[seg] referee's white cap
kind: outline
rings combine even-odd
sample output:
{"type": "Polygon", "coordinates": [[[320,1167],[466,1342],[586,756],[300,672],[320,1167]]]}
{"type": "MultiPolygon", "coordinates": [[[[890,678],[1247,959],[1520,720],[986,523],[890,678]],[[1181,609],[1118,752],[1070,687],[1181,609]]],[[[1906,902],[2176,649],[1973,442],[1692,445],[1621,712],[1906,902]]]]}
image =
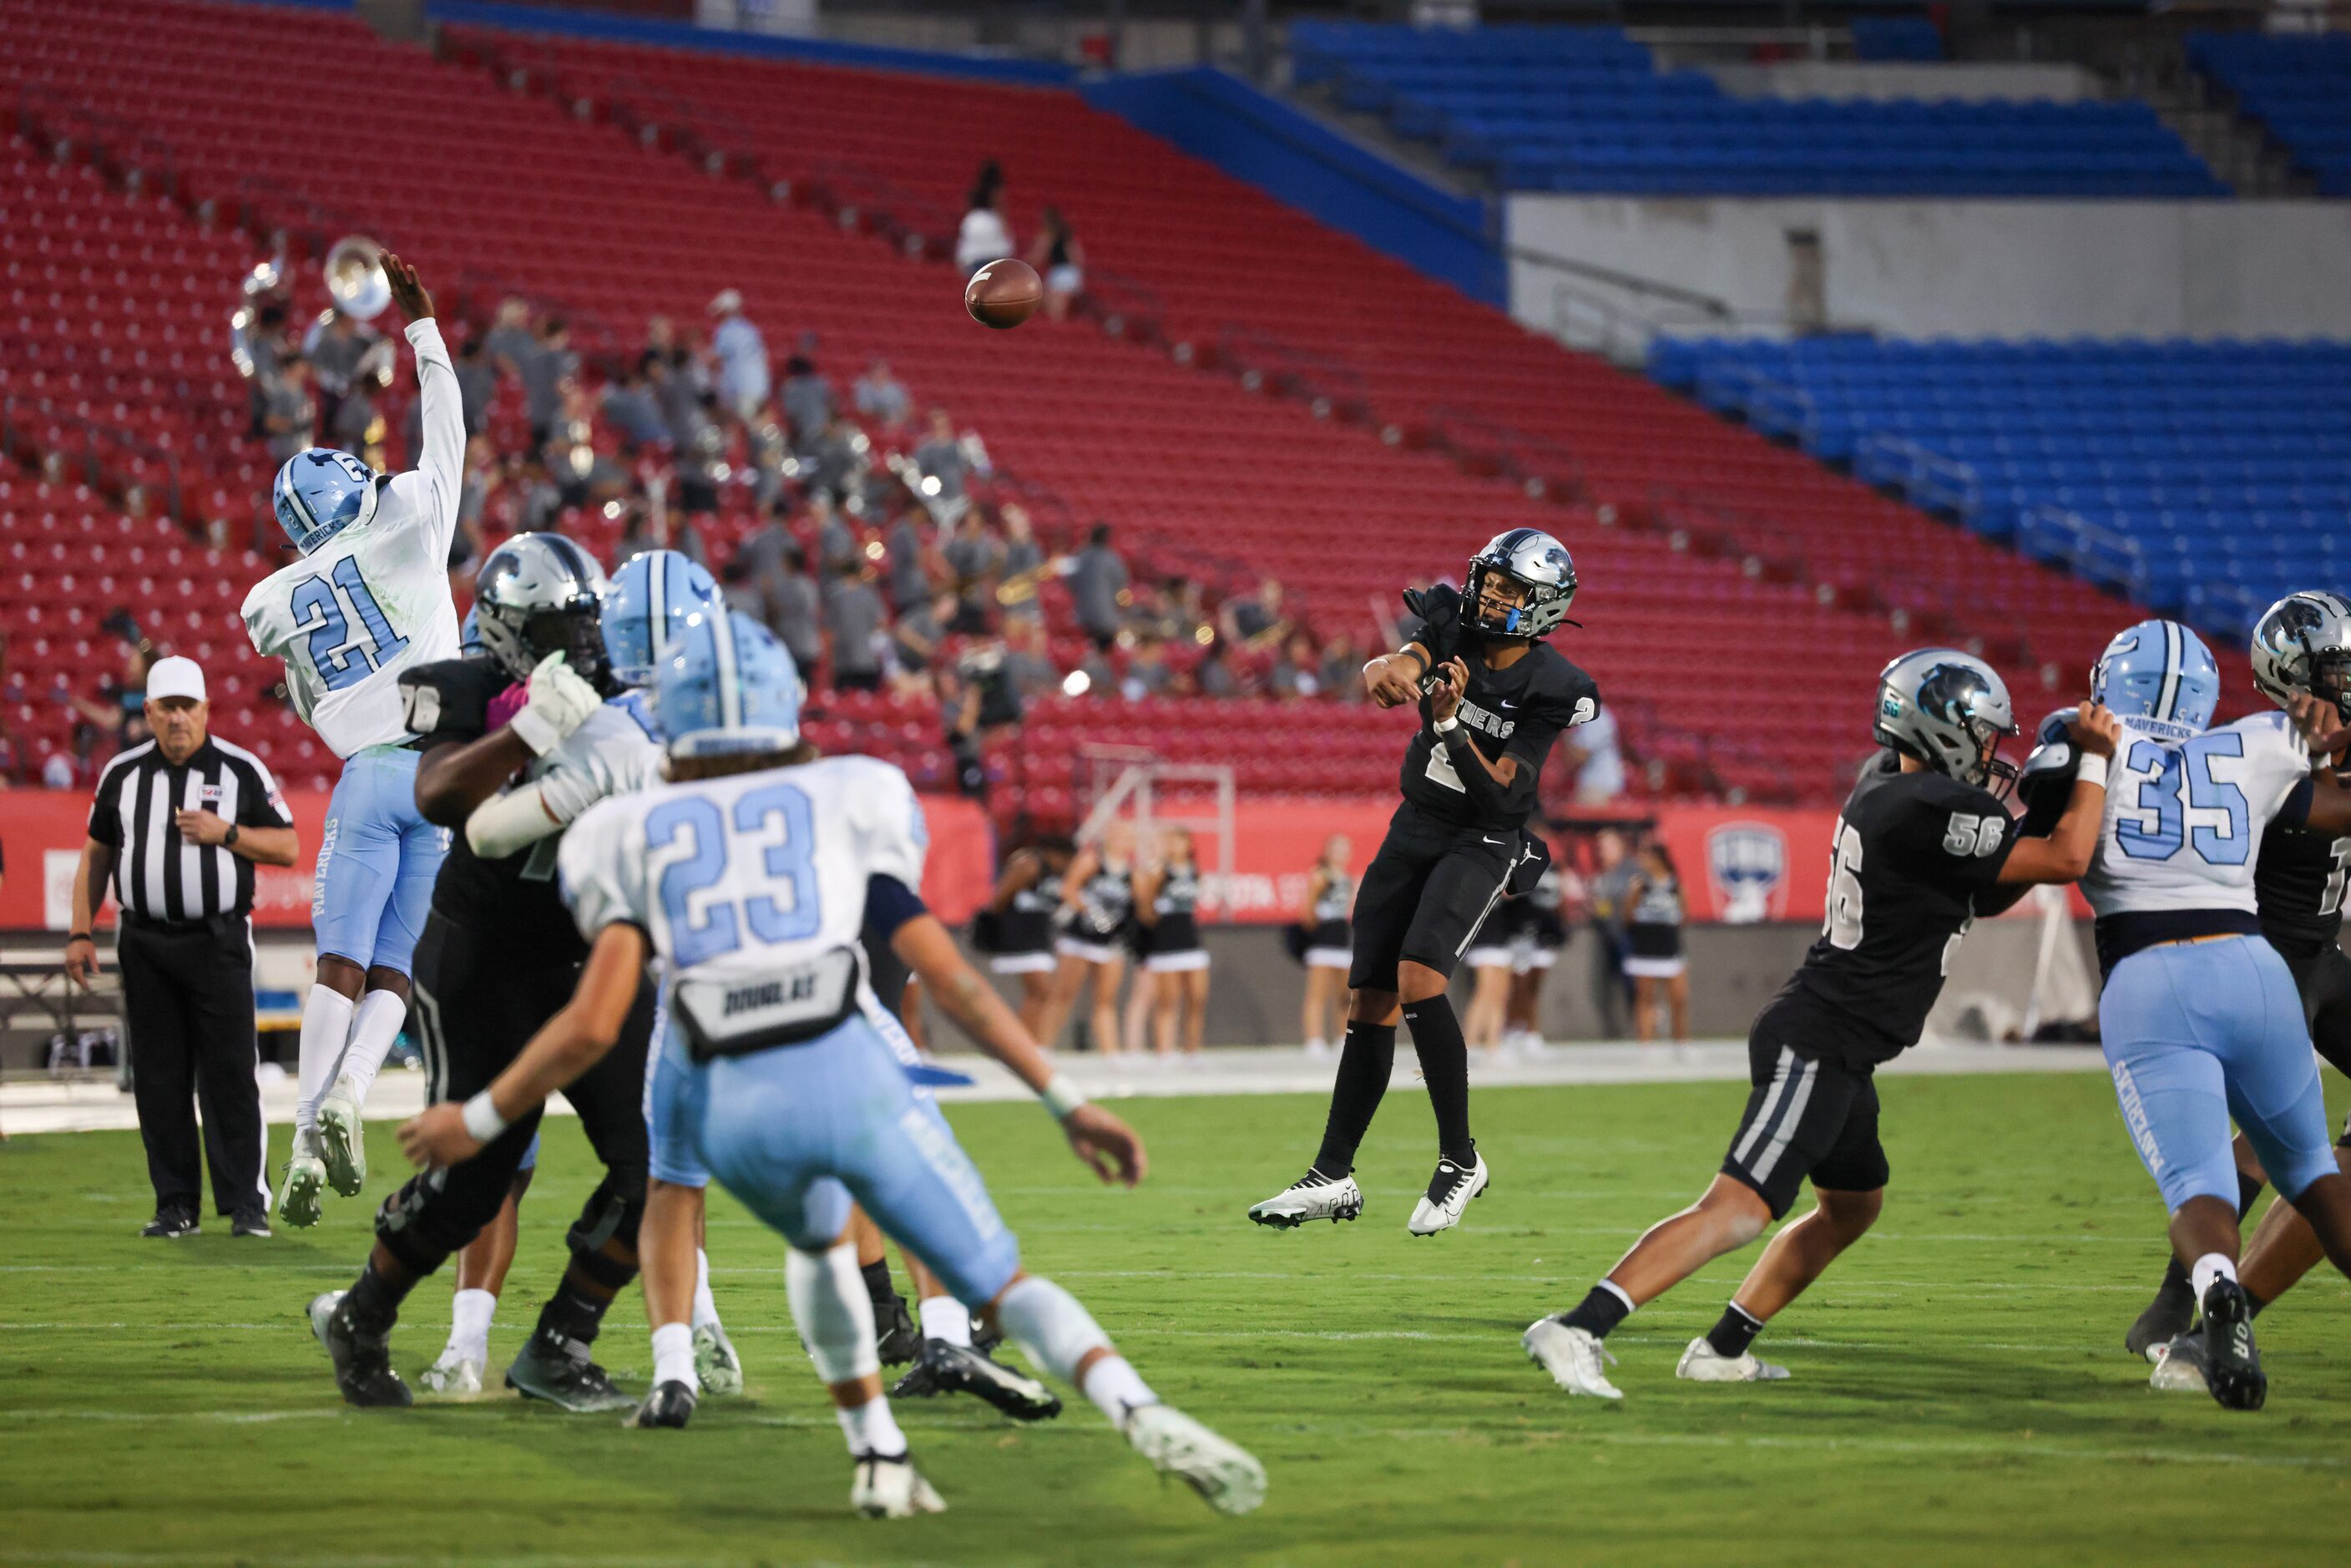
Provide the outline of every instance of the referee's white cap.
{"type": "Polygon", "coordinates": [[[159,660],[149,670],[144,695],[147,701],[158,701],[173,697],[190,698],[199,702],[207,700],[204,672],[194,660],[175,654],[159,660]]]}

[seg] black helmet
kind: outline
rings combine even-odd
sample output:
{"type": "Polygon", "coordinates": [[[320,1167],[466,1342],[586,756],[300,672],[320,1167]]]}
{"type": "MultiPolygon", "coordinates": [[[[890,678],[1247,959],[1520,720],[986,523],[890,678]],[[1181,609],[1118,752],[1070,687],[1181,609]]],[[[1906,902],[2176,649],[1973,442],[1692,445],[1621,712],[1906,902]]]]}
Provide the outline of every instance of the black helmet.
{"type": "Polygon", "coordinates": [[[491,553],[477,577],[474,619],[482,645],[515,681],[527,681],[537,664],[550,653],[563,652],[570,667],[601,692],[611,688],[600,621],[604,576],[594,558],[568,538],[554,532],[516,534],[491,553]]]}
{"type": "Polygon", "coordinates": [[[1461,596],[1468,627],[1487,637],[1540,639],[1564,622],[1579,583],[1572,559],[1565,547],[1549,534],[1520,527],[1503,532],[1471,558],[1461,596]],[[1523,591],[1520,603],[1490,617],[1484,595],[1489,579],[1497,575],[1520,585],[1523,591]]]}

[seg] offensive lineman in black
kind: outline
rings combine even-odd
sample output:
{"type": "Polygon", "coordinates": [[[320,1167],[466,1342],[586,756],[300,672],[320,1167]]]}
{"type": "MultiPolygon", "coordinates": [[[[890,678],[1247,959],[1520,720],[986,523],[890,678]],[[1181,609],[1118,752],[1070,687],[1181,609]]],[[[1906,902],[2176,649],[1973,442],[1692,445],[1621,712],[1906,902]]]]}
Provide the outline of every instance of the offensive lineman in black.
{"type": "MultiPolygon", "coordinates": [[[[2264,832],[2255,867],[2258,915],[2263,936],[2283,958],[2295,980],[2316,1052],[2338,1071],[2351,1077],[2351,957],[2339,946],[2346,878],[2351,876],[2351,841],[2273,820],[2264,832]]],[[[2278,601],[2257,623],[2251,643],[2255,687],[2283,707],[2301,694],[2316,696],[2351,722],[2351,599],[2327,591],[2303,591],[2278,601]]],[[[2262,1217],[2240,1266],[2240,1280],[2259,1311],[2325,1258],[2318,1239],[2291,1203],[2280,1202],[2262,1217]]],[[[2189,1378],[2158,1386],[2200,1387],[2200,1338],[2186,1338],[2198,1304],[2187,1271],[2172,1259],[2155,1299],[2132,1325],[2125,1343],[2132,1354],[2198,1363],[2189,1378]]],[[[2240,1213],[2249,1212],[2267,1178],[2241,1133],[2234,1145],[2240,1182],[2240,1213]]],[[[2322,781],[2341,780],[2340,758],[2319,759],[2314,772],[2322,781]]],[[[2337,1164],[2351,1171],[2351,1124],[2346,1124],[2336,1150],[2337,1164]]]]}
{"type": "MultiPolygon", "coordinates": [[[[435,1101],[460,1100],[486,1086],[570,996],[585,951],[552,874],[559,828],[605,795],[640,787],[658,766],[659,749],[629,704],[604,702],[620,689],[606,672],[597,595],[602,574],[590,557],[560,534],[521,534],[494,550],[480,576],[475,612],[486,653],[411,670],[401,677],[410,727],[423,737],[416,794],[423,816],[459,830],[434,888],[432,911],[416,953],[417,1014],[435,1101]],[[510,719],[494,720],[493,701],[519,682],[528,698],[510,719]],[[527,768],[534,782],[502,796],[499,789],[527,768]]],[[[508,1388],[580,1412],[632,1406],[588,1354],[612,1297],[638,1275],[637,1233],[645,1203],[650,1149],[642,1098],[655,989],[643,986],[622,1044],[566,1092],[608,1173],[567,1235],[571,1261],[505,1378],[508,1388]]],[[[358,1406],[407,1406],[413,1396],[389,1362],[388,1336],[406,1295],[496,1216],[539,1123],[536,1114],[507,1128],[478,1159],[416,1175],[382,1204],[370,1260],[350,1290],[320,1295],[310,1305],[312,1329],[329,1352],[344,1399],[358,1406]]]]}
{"type": "Polygon", "coordinates": [[[1366,687],[1383,707],[1417,700],[1423,724],[1409,746],[1400,779],[1403,799],[1356,896],[1348,1027],[1322,1146],[1307,1174],[1289,1188],[1249,1210],[1255,1222],[1286,1229],[1310,1219],[1353,1220],[1364,1207],[1352,1164],[1392,1073],[1398,1018],[1409,1023],[1437,1123],[1440,1161],[1407,1226],[1413,1235],[1430,1235],[1454,1226],[1489,1178],[1468,1129],[1467,1044],[1446,988],[1479,925],[1508,892],[1531,888],[1548,852],[1523,827],[1534,808],[1540,771],[1561,731],[1595,717],[1600,694],[1590,676],[1541,640],[1565,621],[1578,584],[1569,552],[1547,533],[1514,528],[1471,557],[1463,591],[1439,588],[1405,596],[1424,626],[1404,648],[1365,665],[1366,687]]]}
{"type": "MultiPolygon", "coordinates": [[[[2018,838],[2006,808],[1985,786],[2016,773],[1996,756],[2001,737],[2017,733],[2008,692],[1985,662],[1951,649],[1928,649],[1897,658],[1881,674],[1875,737],[1883,749],[1857,780],[1836,824],[1825,929],[1787,985],[1759,1015],[1750,1040],[1751,1092],[1721,1169],[1697,1204],[1655,1225],[1574,1309],[1531,1324],[1521,1343],[1570,1394],[1621,1398],[1605,1375],[1603,1339],[1632,1312],[1718,1257],[1744,1246],[1791,1208],[1806,1176],[1814,1184],[1816,1209],[1777,1233],[1711,1331],[1687,1345],[1676,1375],[1699,1382],[1751,1382],[1786,1377],[1749,1348],[1765,1322],[1800,1293],[1877,1218],[1889,1169],[1880,1140],[1874,1069],[1917,1042],[1941,986],[1948,952],[1977,914],[2007,908],[2032,883],[2072,883],[2089,867],[2105,812],[2103,769],[2075,781],[2062,816],[2046,838],[2018,838]]],[[[2110,757],[2117,725],[2105,708],[2088,706],[2074,723],[2084,750],[2110,757]]]]}

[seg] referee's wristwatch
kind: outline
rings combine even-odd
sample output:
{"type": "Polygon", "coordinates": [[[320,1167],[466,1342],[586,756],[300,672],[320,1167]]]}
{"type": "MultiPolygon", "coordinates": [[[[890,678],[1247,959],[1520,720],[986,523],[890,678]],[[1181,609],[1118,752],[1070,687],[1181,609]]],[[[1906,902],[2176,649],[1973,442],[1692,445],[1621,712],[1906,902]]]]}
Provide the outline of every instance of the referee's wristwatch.
{"type": "Polygon", "coordinates": [[[237,843],[241,833],[240,825],[232,822],[228,827],[223,841],[223,846],[232,848],[237,843]]]}

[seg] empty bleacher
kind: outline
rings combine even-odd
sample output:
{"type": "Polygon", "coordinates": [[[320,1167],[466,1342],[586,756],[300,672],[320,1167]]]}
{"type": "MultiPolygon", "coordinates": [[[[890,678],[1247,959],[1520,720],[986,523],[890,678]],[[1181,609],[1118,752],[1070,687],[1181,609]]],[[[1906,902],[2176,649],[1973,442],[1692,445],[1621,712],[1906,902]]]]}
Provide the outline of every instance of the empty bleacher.
{"type": "Polygon", "coordinates": [[[2312,178],[2322,195],[2351,196],[2351,35],[2285,36],[2248,33],[2191,33],[2185,43],[2189,62],[2235,98],[2240,111],[2260,121],[2292,155],[2297,167],[2312,178]]]}
{"type": "Polygon", "coordinates": [[[2218,196],[2229,191],[2146,104],[2121,102],[1756,99],[1729,97],[1704,70],[1657,70],[1647,50],[1614,27],[1498,26],[1459,30],[1300,21],[1290,29],[1296,80],[1303,87],[1330,82],[1344,107],[1379,114],[1397,134],[1432,140],[1451,162],[1489,173],[1506,190],[1604,194],[2009,196],[2012,197],[2218,196]]]}

